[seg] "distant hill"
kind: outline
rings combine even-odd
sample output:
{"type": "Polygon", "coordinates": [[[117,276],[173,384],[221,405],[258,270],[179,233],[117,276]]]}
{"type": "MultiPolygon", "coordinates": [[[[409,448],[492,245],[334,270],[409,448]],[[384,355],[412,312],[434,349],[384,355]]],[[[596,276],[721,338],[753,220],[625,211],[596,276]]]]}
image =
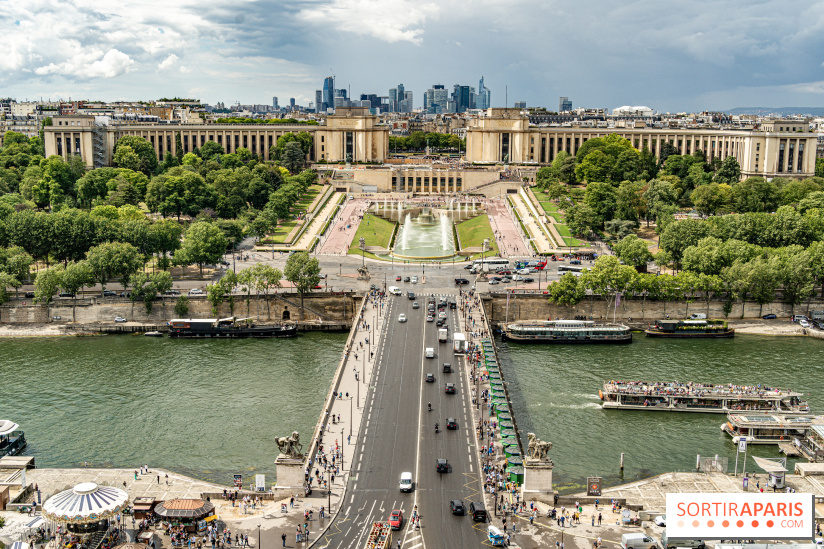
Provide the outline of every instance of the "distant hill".
{"type": "Polygon", "coordinates": [[[795,115],[819,117],[824,116],[824,107],[782,107],[778,108],[774,107],[738,107],[725,111],[732,115],[762,115],[762,116],[774,114],[774,115],[787,116],[795,115]]]}

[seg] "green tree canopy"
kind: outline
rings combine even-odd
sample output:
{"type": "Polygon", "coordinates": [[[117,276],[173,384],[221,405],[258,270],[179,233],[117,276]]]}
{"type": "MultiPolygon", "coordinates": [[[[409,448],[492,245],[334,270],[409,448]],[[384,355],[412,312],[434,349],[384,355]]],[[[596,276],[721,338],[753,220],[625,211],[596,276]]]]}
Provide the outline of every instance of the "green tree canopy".
{"type": "Polygon", "coordinates": [[[192,224],[186,232],[180,249],[175,256],[175,262],[181,265],[198,264],[202,277],[203,264],[217,263],[226,251],[228,242],[222,230],[217,226],[211,223],[201,221],[192,224]]]}

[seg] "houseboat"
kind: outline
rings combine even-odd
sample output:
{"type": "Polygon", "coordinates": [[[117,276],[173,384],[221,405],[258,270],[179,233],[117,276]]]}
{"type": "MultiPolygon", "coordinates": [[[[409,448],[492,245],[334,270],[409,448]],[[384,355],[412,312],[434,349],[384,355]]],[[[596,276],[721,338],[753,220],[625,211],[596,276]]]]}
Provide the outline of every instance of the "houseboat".
{"type": "Polygon", "coordinates": [[[707,413],[758,412],[804,414],[809,412],[809,406],[806,401],[800,400],[803,394],[784,389],[759,385],[745,386],[730,384],[715,384],[645,381],[613,381],[605,381],[599,393],[604,408],[656,411],[703,412],[707,413]]]}
{"type": "Polygon", "coordinates": [[[506,324],[502,332],[503,339],[520,342],[549,343],[630,343],[632,339],[632,334],[628,326],[620,324],[596,323],[594,321],[564,320],[548,321],[533,320],[529,321],[522,321],[506,324]]]}
{"type": "Polygon", "coordinates": [[[0,420],[0,457],[18,455],[24,450],[27,444],[23,431],[18,430],[20,425],[8,420],[0,420]]]}
{"type": "Polygon", "coordinates": [[[734,337],[734,329],[728,327],[726,321],[720,320],[663,320],[658,320],[645,331],[647,337],[670,338],[729,338],[734,337]]]}
{"type": "Polygon", "coordinates": [[[237,319],[233,317],[220,319],[173,319],[169,321],[169,335],[173,338],[260,338],[293,337],[297,335],[296,325],[257,325],[251,322],[251,319],[237,319]]]}
{"type": "Polygon", "coordinates": [[[729,434],[736,443],[744,437],[749,444],[779,444],[791,441],[796,438],[804,438],[809,432],[813,417],[801,415],[737,414],[730,413],[727,417],[727,422],[721,425],[721,429],[729,434]]]}

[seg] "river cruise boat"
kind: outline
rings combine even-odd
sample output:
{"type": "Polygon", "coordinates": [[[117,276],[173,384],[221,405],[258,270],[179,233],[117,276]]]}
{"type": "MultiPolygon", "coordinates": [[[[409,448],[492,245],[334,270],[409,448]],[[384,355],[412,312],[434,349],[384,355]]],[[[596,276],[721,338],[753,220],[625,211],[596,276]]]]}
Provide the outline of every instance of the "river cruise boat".
{"type": "Polygon", "coordinates": [[[296,325],[257,325],[248,321],[252,319],[238,319],[231,317],[220,319],[173,319],[169,321],[169,335],[173,338],[262,338],[293,337],[297,335],[296,325]]]}
{"type": "Polygon", "coordinates": [[[534,320],[530,321],[522,321],[506,324],[503,330],[503,339],[520,342],[551,343],[630,343],[632,339],[632,334],[629,327],[619,324],[597,323],[593,321],[567,320],[547,321],[534,320]]]}
{"type": "Polygon", "coordinates": [[[721,425],[721,429],[733,437],[733,441],[737,442],[743,438],[747,440],[748,444],[778,444],[804,438],[809,431],[813,419],[811,416],[793,415],[745,414],[731,414],[727,415],[727,422],[721,425]]]}
{"type": "Polygon", "coordinates": [[[824,462],[824,416],[814,418],[805,437],[801,438],[797,437],[791,440],[791,444],[797,449],[799,453],[809,461],[819,463],[824,462]]]}
{"type": "Polygon", "coordinates": [[[658,320],[645,331],[647,337],[670,338],[729,338],[734,337],[734,329],[728,327],[726,321],[720,320],[663,320],[658,320]]]}
{"type": "Polygon", "coordinates": [[[785,389],[769,387],[763,385],[745,386],[729,384],[715,384],[638,381],[613,381],[605,381],[599,393],[604,408],[657,411],[701,412],[709,413],[752,412],[787,414],[802,414],[809,413],[809,404],[801,399],[804,394],[785,389]]]}
{"type": "Polygon", "coordinates": [[[18,455],[24,450],[27,444],[23,431],[18,430],[20,425],[8,420],[0,420],[0,457],[18,455]]]}

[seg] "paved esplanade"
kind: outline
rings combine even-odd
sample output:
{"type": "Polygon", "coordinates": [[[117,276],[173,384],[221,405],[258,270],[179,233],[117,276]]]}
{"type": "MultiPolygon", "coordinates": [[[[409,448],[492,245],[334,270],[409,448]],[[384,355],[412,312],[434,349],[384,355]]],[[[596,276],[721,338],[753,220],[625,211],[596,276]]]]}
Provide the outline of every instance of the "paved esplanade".
{"type": "MultiPolygon", "coordinates": [[[[392,547],[400,540],[403,549],[476,547],[486,539],[485,523],[473,523],[470,516],[453,516],[450,510],[450,499],[461,499],[467,507],[470,500],[482,500],[478,458],[471,419],[471,389],[464,359],[453,354],[451,337],[458,323],[457,310],[447,309],[450,338],[446,343],[438,343],[436,322],[426,322],[428,297],[418,294],[419,309],[412,309],[413,301],[402,295],[386,297],[383,336],[378,344],[361,426],[358,446],[348,445],[347,450],[355,447],[347,492],[336,520],[315,546],[334,548],[361,548],[374,521],[387,521],[392,509],[402,509],[404,516],[403,528],[393,534],[392,547]],[[399,481],[402,472],[413,472],[414,491],[406,493],[399,492],[399,481]],[[436,473],[437,458],[446,458],[451,466],[448,473],[436,473]],[[450,431],[445,429],[448,416],[457,419],[459,429],[450,431]],[[420,529],[413,527],[411,519],[416,504],[420,518],[420,529]],[[432,360],[424,357],[425,347],[435,348],[436,356],[432,360]],[[445,394],[445,383],[455,383],[456,395],[445,394]],[[452,364],[454,373],[442,373],[443,362],[452,364]],[[424,382],[427,372],[435,375],[435,383],[424,382]],[[400,323],[397,316],[404,313],[409,322],[400,323]],[[434,422],[440,423],[441,433],[434,433],[434,422]],[[431,413],[426,406],[430,401],[433,407],[431,413]]],[[[457,300],[457,295],[451,295],[448,300],[457,300]]]]}

